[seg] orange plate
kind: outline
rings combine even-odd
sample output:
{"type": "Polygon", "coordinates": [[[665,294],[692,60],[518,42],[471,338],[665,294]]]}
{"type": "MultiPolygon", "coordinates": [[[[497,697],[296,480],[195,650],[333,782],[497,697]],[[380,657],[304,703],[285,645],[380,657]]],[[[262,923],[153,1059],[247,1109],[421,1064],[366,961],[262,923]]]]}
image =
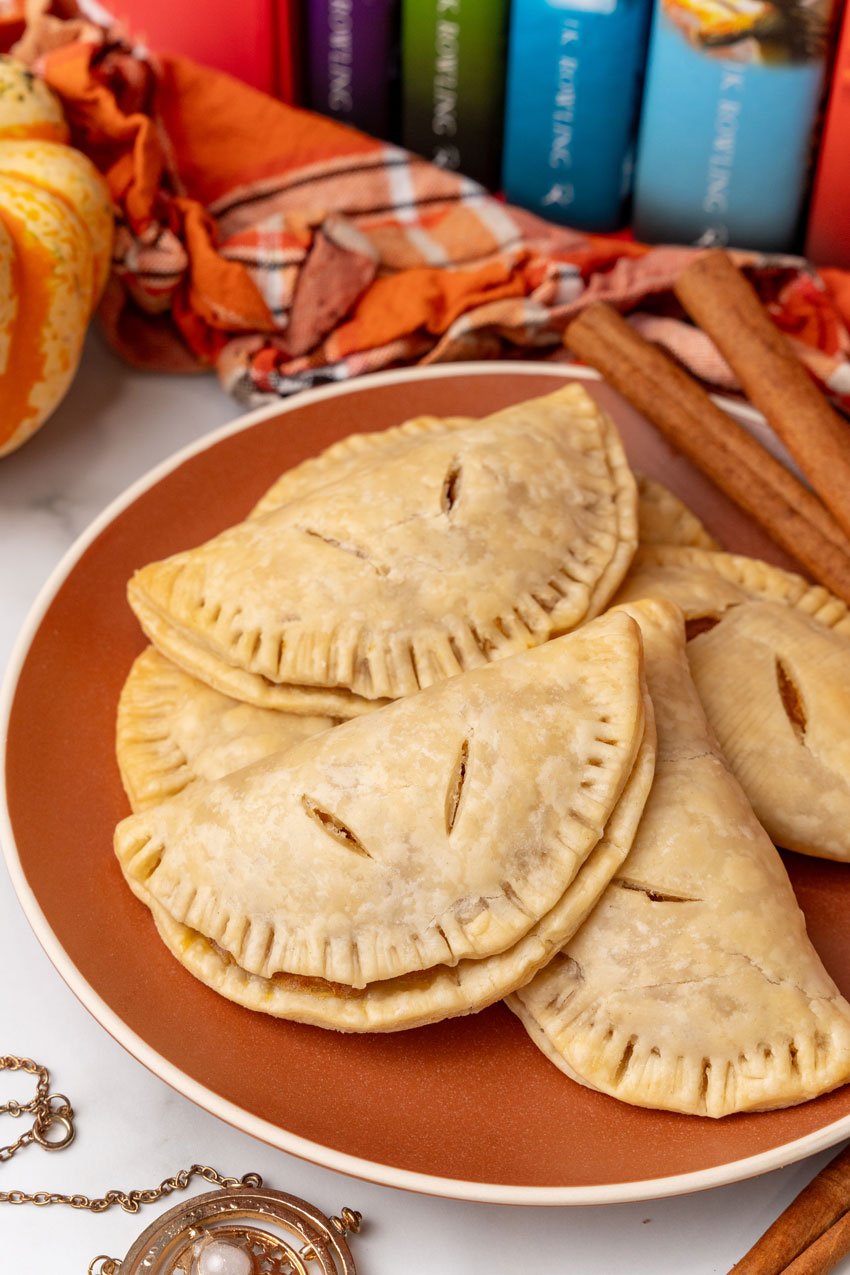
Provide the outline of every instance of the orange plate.
{"type": "MultiPolygon", "coordinates": [[[[632,462],[679,492],[727,546],[789,565],[775,547],[610,389],[576,369],[518,363],[465,365],[385,374],[311,394],[242,419],[161,467],[112,506],[59,566],[26,625],[7,683],[6,842],[10,869],[23,905],[48,953],[84,1004],[125,1047],[164,1079],[205,1107],[256,1136],[321,1164],[384,1183],[462,1198],[520,1203],[594,1203],[649,1198],[730,1182],[803,1157],[850,1136],[850,1087],[790,1110],[712,1120],[637,1109],[574,1084],[542,1057],[515,1018],[501,1004],[474,1016],[399,1034],[353,1037],[273,1019],[223,1000],[183,970],[160,943],[147,911],[125,887],[111,849],[113,828],[129,812],[116,767],[113,738],[116,700],[131,663],[146,643],[125,602],[125,583],[134,568],[203,541],[243,516],[280,472],[350,432],[380,430],[419,413],[478,415],[548,391],[578,375],[618,423],[632,462]]],[[[789,854],[787,862],[814,944],[846,996],[850,992],[850,868],[789,854]]]]}

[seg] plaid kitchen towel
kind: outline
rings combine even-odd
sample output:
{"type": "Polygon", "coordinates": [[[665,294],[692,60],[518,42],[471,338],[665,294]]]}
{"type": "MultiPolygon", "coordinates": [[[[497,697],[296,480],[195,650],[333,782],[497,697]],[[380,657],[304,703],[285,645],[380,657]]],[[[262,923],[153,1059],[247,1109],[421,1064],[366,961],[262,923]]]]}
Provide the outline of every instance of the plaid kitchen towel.
{"type": "MultiPolygon", "coordinates": [[[[499,201],[474,182],[330,120],[280,103],[218,72],[177,57],[155,57],[132,40],[101,11],[91,18],[72,0],[27,0],[28,23],[22,37],[18,15],[10,14],[6,39],[61,97],[76,144],[92,158],[108,181],[119,214],[113,276],[100,313],[112,345],[137,366],[176,370],[215,365],[225,388],[247,405],[394,365],[475,358],[523,356],[566,357],[561,336],[568,321],[590,300],[607,299],[710,384],[734,390],[736,379],[709,340],[686,321],[669,288],[694,249],[644,245],[567,230],[499,201]]],[[[801,259],[738,254],[779,326],[790,336],[813,374],[841,406],[850,411],[850,277],[838,271],[817,272],[801,259]]]]}

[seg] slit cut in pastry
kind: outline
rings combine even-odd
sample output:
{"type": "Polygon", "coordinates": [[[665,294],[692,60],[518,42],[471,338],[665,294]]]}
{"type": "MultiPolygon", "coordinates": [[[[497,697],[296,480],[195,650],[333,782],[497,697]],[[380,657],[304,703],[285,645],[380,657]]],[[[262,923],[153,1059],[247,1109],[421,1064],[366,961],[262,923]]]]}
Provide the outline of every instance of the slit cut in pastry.
{"type": "Polygon", "coordinates": [[[780,846],[813,856],[850,862],[850,616],[844,603],[820,586],[811,586],[801,577],[755,560],[731,555],[656,547],[641,550],[617,600],[642,596],[667,597],[679,604],[685,613],[691,671],[708,718],[732,770],[769,835],[780,846]]]}
{"type": "Polygon", "coordinates": [[[402,451],[407,441],[428,434],[463,429],[476,424],[475,417],[440,417],[422,415],[385,430],[364,434],[351,434],[331,445],[315,457],[311,457],[283,473],[264,494],[251,512],[251,517],[259,517],[331,483],[342,481],[366,461],[389,455],[401,445],[402,451]]]}
{"type": "Polygon", "coordinates": [[[794,1105],[850,1081],[850,1009],[812,948],[784,866],[716,746],[689,674],[680,612],[658,601],[627,608],[640,621],[645,643],[647,681],[656,712],[658,743],[656,775],[630,855],[584,926],[553,962],[508,1001],[544,1053],[573,1079],[633,1104],[711,1116],[794,1105]]]}
{"type": "Polygon", "coordinates": [[[116,853],[130,885],[151,908],[164,940],[188,969],[222,993],[252,1008],[346,1031],[396,1030],[483,1008],[533,976],[584,919],[627,853],[652,781],[655,748],[652,710],[644,689],[640,632],[631,617],[615,614],[529,653],[457,678],[320,735],[215,783],[199,782],[169,802],[126,820],[116,830],[116,853]]]}
{"type": "Polygon", "coordinates": [[[755,558],[674,545],[646,544],[639,547],[628,572],[614,600],[615,606],[647,597],[669,600],[679,606],[687,620],[708,617],[718,618],[730,607],[750,600],[781,603],[793,608],[839,634],[850,638],[850,612],[845,604],[822,585],[812,585],[801,576],[755,558]]]}
{"type": "Polygon", "coordinates": [[[638,501],[639,544],[643,545],[652,544],[673,545],[716,550],[721,547],[682,499],[677,496],[658,480],[641,474],[636,474],[638,501]]]}
{"type": "Polygon", "coordinates": [[[197,779],[215,780],[271,754],[278,752],[337,724],[337,719],[287,714],[242,703],[215,691],[183,671],[150,646],[135,660],[121,693],[117,714],[116,753],[122,782],[134,813],[174,796],[197,779]]]}
{"type": "Polygon", "coordinates": [[[341,479],[318,487],[259,517],[251,517],[206,544],[140,570],[127,588],[130,602],[151,642],[183,668],[223,692],[264,707],[345,717],[545,642],[601,612],[621,581],[637,543],[636,489],[614,426],[579,385],[571,385],[545,398],[517,405],[464,428],[414,431],[389,448],[370,446],[341,479]]]}
{"type": "MultiPolygon", "coordinates": [[[[408,438],[428,432],[463,429],[475,423],[472,418],[420,416],[390,429],[374,433],[351,435],[282,474],[254,507],[251,516],[261,516],[328,483],[342,480],[371,453],[385,454],[408,438]]],[[[640,544],[666,544],[717,550],[721,547],[682,499],[656,479],[636,473],[638,500],[638,540],[640,544]]]]}
{"type": "Polygon", "coordinates": [[[750,602],[727,610],[716,624],[689,643],[688,650],[692,674],[709,720],[731,768],[744,789],[761,823],[778,845],[814,856],[850,862],[850,641],[794,609],[775,603],[750,602]]]}

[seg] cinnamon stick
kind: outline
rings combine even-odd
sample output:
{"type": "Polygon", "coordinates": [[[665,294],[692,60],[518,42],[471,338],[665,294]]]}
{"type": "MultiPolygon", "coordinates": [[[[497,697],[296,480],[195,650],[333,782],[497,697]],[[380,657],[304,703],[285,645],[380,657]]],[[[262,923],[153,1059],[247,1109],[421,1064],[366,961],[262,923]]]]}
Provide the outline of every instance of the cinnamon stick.
{"type": "Polygon", "coordinates": [[[833,409],[813,381],[783,334],[777,329],[755,291],[725,252],[716,248],[696,258],[682,273],[673,290],[691,317],[710,336],[734,370],[748,399],[762,412],[845,532],[850,535],[850,428],[833,409]]]}
{"type": "Polygon", "coordinates": [[[833,1265],[850,1249],[850,1144],[822,1170],[794,1200],[749,1251],[732,1269],[731,1275],[824,1275],[832,1266],[822,1264],[830,1260],[833,1265]]]}
{"type": "Polygon", "coordinates": [[[783,1270],[782,1275],[828,1275],[842,1258],[850,1252],[850,1213],[845,1213],[838,1221],[817,1239],[783,1270]]]}
{"type": "Polygon", "coordinates": [[[595,303],[584,310],[568,327],[564,337],[571,350],[596,369],[682,452],[764,528],[809,573],[850,604],[850,542],[830,514],[808,489],[739,425],[715,405],[698,383],[657,347],[644,340],[615,310],[603,303],[595,303]]]}

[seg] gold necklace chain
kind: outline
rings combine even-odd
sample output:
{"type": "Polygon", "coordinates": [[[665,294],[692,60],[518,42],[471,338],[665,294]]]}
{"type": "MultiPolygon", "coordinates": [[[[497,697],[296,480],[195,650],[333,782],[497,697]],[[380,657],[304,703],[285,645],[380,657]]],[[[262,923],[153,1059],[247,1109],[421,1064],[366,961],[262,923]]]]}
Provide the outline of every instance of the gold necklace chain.
{"type": "MultiPolygon", "coordinates": [[[[20,1190],[0,1191],[0,1204],[47,1206],[60,1205],[97,1214],[117,1205],[127,1213],[136,1214],[142,1205],[156,1202],[176,1191],[186,1190],[193,1178],[198,1177],[220,1188],[256,1190],[263,1188],[263,1178],[253,1171],[240,1178],[224,1176],[211,1166],[194,1164],[161,1181],[158,1187],[125,1191],[112,1189],[100,1197],[44,1191],[28,1192],[20,1190]]],[[[34,1122],[16,1141],[0,1148],[0,1162],[8,1161],[19,1151],[34,1142],[46,1150],[59,1150],[69,1145],[75,1138],[74,1112],[69,1099],[62,1093],[50,1093],[50,1077],[48,1069],[28,1058],[0,1055],[0,1071],[18,1071],[36,1077],[36,1091],[31,1101],[23,1103],[13,1100],[0,1104],[0,1114],[17,1118],[30,1113],[34,1122]]],[[[350,1233],[360,1231],[361,1214],[344,1206],[337,1215],[324,1219],[343,1240],[350,1233]]],[[[120,1275],[122,1261],[100,1254],[89,1264],[88,1275],[120,1275]]],[[[309,1262],[323,1260],[310,1243],[300,1249],[300,1257],[309,1262]]],[[[304,1204],[289,1197],[279,1197],[293,1204],[304,1204]]]]}
{"type": "MultiPolygon", "coordinates": [[[[50,1075],[48,1069],[30,1059],[14,1056],[0,1056],[0,1070],[19,1071],[36,1077],[36,1093],[29,1102],[22,1103],[12,1100],[0,1105],[0,1113],[16,1118],[30,1113],[34,1118],[32,1126],[13,1143],[0,1148],[0,1162],[10,1160],[18,1151],[34,1142],[47,1150],[59,1150],[69,1145],[75,1136],[74,1111],[65,1094],[50,1094],[50,1075]]],[[[31,1193],[18,1190],[0,1191],[0,1203],[31,1204],[41,1207],[52,1205],[64,1205],[75,1209],[101,1213],[117,1204],[127,1213],[137,1213],[141,1205],[156,1202],[176,1191],[186,1189],[193,1178],[199,1177],[221,1188],[235,1187],[260,1188],[263,1184],[260,1174],[250,1173],[241,1178],[225,1177],[209,1166],[195,1164],[165,1179],[158,1187],[128,1191],[110,1190],[102,1197],[41,1191],[31,1193]]]]}
{"type": "Polygon", "coordinates": [[[49,1073],[46,1067],[40,1065],[27,1058],[12,1056],[0,1056],[0,1070],[21,1071],[36,1077],[36,1093],[28,1103],[20,1103],[12,1100],[0,1105],[0,1114],[5,1114],[18,1118],[26,1114],[33,1114],[33,1125],[14,1142],[0,1149],[0,1162],[8,1160],[18,1151],[34,1142],[48,1150],[58,1150],[70,1144],[74,1137],[73,1110],[67,1096],[49,1093],[49,1073]]]}

